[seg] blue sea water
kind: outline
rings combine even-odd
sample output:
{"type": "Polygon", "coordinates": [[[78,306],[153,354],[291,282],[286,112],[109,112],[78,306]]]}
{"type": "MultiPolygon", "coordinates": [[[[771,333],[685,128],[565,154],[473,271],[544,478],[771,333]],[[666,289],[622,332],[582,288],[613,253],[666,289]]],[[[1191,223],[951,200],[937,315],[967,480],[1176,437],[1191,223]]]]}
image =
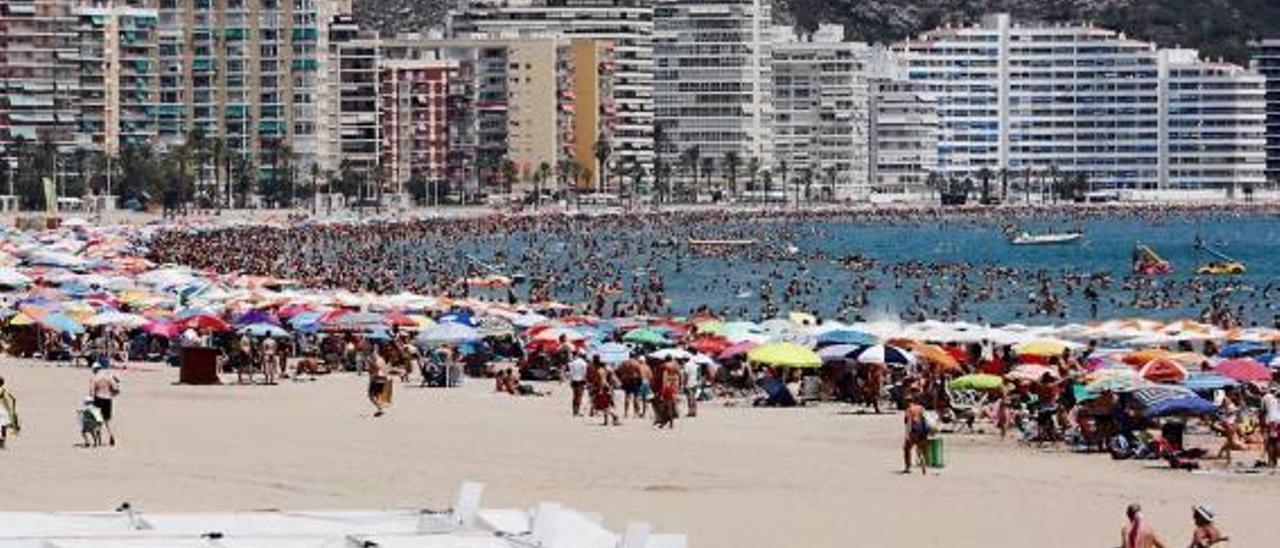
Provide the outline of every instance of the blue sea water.
{"type": "MultiPolygon", "coordinates": [[[[1153,221],[1133,217],[1079,221],[1056,219],[1022,222],[1019,228],[1035,232],[1083,229],[1085,236],[1075,244],[1013,247],[997,223],[960,221],[882,224],[851,222],[768,222],[698,227],[685,233],[637,233],[592,235],[591,263],[584,263],[584,252],[567,248],[581,244],[543,235],[517,234],[505,241],[508,254],[518,254],[529,245],[550,251],[543,263],[570,274],[554,295],[565,302],[585,302],[592,297],[572,276],[586,267],[595,275],[618,276],[628,285],[644,279],[635,274],[654,272],[662,277],[671,313],[683,314],[702,304],[735,317],[761,317],[765,305],[760,292],[770,289],[778,313],[801,309],[832,317],[871,319],[917,313],[911,298],[925,280],[931,286],[932,296],[924,300],[928,317],[939,317],[959,283],[955,273],[896,280],[889,267],[898,262],[965,263],[972,266],[966,277],[971,292],[985,284],[984,267],[1007,267],[1018,273],[989,281],[996,294],[989,301],[962,300],[956,317],[989,322],[1058,323],[1089,320],[1095,317],[1079,286],[1069,293],[1062,281],[1064,272],[1109,273],[1113,283],[1099,298],[1096,318],[1135,317],[1170,319],[1199,317],[1213,292],[1221,293],[1248,323],[1273,324],[1280,310],[1280,217],[1274,216],[1172,218],[1153,221]],[[1141,295],[1158,294],[1169,297],[1161,308],[1135,302],[1135,292],[1125,288],[1134,243],[1141,241],[1173,264],[1174,274],[1158,277],[1141,295]],[[738,254],[725,258],[700,256],[682,245],[666,246],[650,245],[661,238],[714,237],[719,234],[756,237],[773,251],[765,259],[738,254]],[[1194,275],[1195,267],[1216,259],[1195,248],[1196,238],[1249,267],[1243,276],[1207,277],[1194,275]],[[1055,293],[1068,306],[1052,315],[1038,314],[1028,301],[1040,292],[1035,273],[1043,270],[1050,276],[1055,293]],[[852,254],[878,260],[877,267],[856,273],[830,260],[852,254]],[[841,307],[844,296],[856,294],[863,283],[875,284],[864,307],[841,307]],[[808,290],[786,302],[782,298],[783,288],[791,281],[808,284],[808,290]]],[[[482,258],[493,257],[493,244],[476,244],[466,251],[482,258]]]]}

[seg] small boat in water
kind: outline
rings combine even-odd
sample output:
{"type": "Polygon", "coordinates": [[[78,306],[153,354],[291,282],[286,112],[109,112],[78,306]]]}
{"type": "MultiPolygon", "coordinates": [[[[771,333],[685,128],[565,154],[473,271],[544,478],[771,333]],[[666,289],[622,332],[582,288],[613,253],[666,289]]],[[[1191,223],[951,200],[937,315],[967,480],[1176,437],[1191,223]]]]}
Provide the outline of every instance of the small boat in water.
{"type": "Polygon", "coordinates": [[[1048,245],[1063,244],[1075,242],[1082,238],[1083,233],[1077,231],[1061,233],[1054,233],[1034,234],[1024,231],[1012,235],[1010,241],[1011,245],[1048,245]]]}
{"type": "Polygon", "coordinates": [[[1212,256],[1220,260],[1209,262],[1199,266],[1195,270],[1196,274],[1201,275],[1223,276],[1226,275],[1240,275],[1245,273],[1247,269],[1244,263],[1240,262],[1213,248],[1205,244],[1198,234],[1195,240],[1195,248],[1212,256]]]}

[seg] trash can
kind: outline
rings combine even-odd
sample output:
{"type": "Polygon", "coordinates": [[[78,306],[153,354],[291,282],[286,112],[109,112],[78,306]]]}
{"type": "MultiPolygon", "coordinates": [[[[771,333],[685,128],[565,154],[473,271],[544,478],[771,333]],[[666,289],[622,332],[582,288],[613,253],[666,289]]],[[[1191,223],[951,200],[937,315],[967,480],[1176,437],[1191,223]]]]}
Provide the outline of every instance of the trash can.
{"type": "Polygon", "coordinates": [[[926,445],[925,457],[926,465],[931,468],[945,468],[944,449],[943,439],[939,437],[934,437],[927,440],[926,445]]]}

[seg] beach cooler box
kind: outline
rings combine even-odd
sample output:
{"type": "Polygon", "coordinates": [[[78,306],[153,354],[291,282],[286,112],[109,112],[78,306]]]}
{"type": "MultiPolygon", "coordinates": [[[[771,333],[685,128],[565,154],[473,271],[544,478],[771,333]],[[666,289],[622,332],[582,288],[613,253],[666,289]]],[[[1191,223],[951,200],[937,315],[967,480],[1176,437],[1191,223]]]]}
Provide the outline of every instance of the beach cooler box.
{"type": "Polygon", "coordinates": [[[925,462],[929,468],[945,468],[944,447],[944,440],[939,437],[933,437],[926,441],[925,462]]]}

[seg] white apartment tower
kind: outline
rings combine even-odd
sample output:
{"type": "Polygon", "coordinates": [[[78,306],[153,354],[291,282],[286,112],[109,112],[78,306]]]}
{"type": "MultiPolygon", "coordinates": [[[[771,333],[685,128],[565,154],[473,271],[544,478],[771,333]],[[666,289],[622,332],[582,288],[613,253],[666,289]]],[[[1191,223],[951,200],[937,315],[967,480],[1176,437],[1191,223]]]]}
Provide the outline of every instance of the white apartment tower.
{"type": "Polygon", "coordinates": [[[656,119],[663,137],[659,153],[667,164],[678,168],[682,156],[695,149],[701,159],[711,158],[719,173],[728,154],[736,154],[744,166],[754,157],[765,170],[774,166],[772,96],[773,76],[771,0],[657,0],[654,10],[655,105],[656,119]]]}
{"type": "Polygon", "coordinates": [[[786,162],[791,173],[802,173],[816,191],[811,198],[843,201],[867,198],[870,193],[868,155],[869,128],[867,65],[868,46],[862,43],[844,41],[844,30],[840,25],[821,25],[813,34],[802,34],[787,26],[774,27],[772,48],[773,80],[773,134],[776,166],[786,162]]]}
{"type": "Polygon", "coordinates": [[[1155,45],[1089,25],[1016,24],[1006,13],[989,16],[975,26],[938,28],[895,46],[910,79],[938,98],[941,123],[939,170],[948,176],[975,178],[984,169],[994,174],[1007,169],[1011,179],[1042,177],[1052,169],[1085,173],[1094,188],[1162,189],[1167,188],[1233,188],[1262,182],[1262,143],[1263,81],[1258,75],[1230,65],[1200,61],[1196,53],[1188,50],[1159,51],[1155,45]],[[1192,117],[1206,120],[1206,125],[1190,125],[1192,117]]]}
{"type": "Polygon", "coordinates": [[[1280,39],[1266,39],[1253,44],[1254,49],[1252,66],[1267,79],[1266,105],[1267,115],[1267,163],[1268,181],[1280,184],[1280,39]]]}

